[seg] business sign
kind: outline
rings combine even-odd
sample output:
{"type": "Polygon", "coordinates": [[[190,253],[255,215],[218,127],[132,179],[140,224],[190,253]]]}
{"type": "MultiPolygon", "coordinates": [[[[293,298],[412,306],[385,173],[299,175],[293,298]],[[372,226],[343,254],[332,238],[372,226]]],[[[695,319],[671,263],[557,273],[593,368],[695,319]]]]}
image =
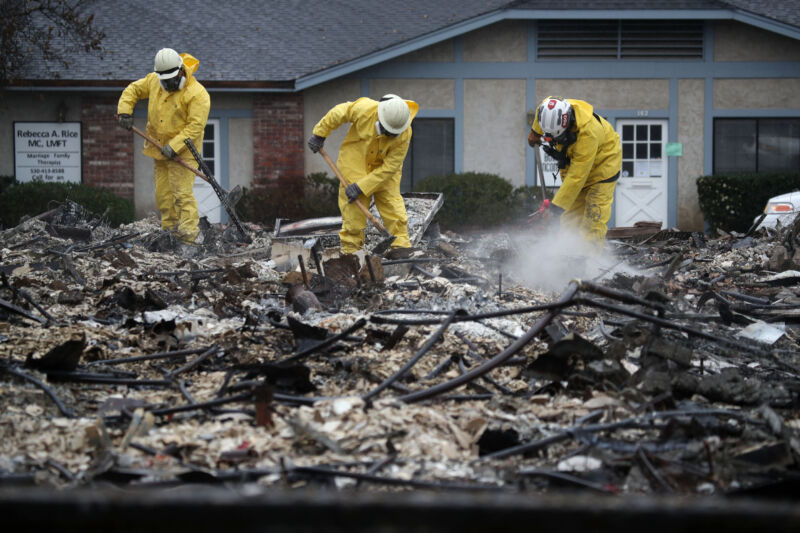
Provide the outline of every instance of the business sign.
{"type": "Polygon", "coordinates": [[[50,182],[81,182],[81,122],[14,122],[15,177],[17,182],[29,182],[37,179],[50,182]]]}
{"type": "MultiPolygon", "coordinates": [[[[540,151],[540,159],[542,163],[542,168],[545,179],[545,183],[547,187],[560,187],[561,181],[559,173],[558,162],[544,152],[543,148],[541,146],[537,149],[540,151]]],[[[537,181],[534,185],[538,185],[537,181]]]]}

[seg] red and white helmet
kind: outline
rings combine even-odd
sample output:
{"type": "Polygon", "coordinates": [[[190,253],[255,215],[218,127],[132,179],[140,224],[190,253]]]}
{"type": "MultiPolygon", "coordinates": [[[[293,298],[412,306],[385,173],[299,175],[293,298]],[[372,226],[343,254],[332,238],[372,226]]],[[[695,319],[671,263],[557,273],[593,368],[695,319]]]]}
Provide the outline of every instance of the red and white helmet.
{"type": "Polygon", "coordinates": [[[543,137],[546,141],[550,142],[554,140],[558,141],[570,128],[574,120],[574,112],[568,100],[562,97],[555,96],[551,96],[544,99],[540,105],[538,111],[538,120],[543,132],[543,137]]]}

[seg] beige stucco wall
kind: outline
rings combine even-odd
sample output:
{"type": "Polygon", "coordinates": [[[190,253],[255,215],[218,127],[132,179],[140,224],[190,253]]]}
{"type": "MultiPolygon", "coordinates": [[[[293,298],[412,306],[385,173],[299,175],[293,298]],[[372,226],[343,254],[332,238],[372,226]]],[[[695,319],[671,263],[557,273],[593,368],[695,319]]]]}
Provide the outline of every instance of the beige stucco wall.
{"type": "Polygon", "coordinates": [[[451,39],[446,41],[432,45],[398,57],[390,61],[391,63],[400,62],[454,62],[454,41],[451,39]]]}
{"type": "Polygon", "coordinates": [[[714,60],[719,61],[796,61],[800,60],[800,41],[793,39],[749,25],[732,21],[719,21],[714,26],[714,60]]]}
{"type": "Polygon", "coordinates": [[[455,88],[454,81],[450,79],[375,79],[370,82],[369,94],[371,98],[377,99],[386,94],[397,94],[403,98],[415,101],[420,105],[420,109],[455,109],[455,88]]]}
{"type": "Polygon", "coordinates": [[[767,78],[763,79],[720,79],[714,80],[714,108],[719,109],[758,108],[765,109],[800,108],[800,78],[772,79],[767,78]]]}
{"type": "Polygon", "coordinates": [[[527,60],[527,21],[504,21],[470,32],[463,36],[462,58],[465,62],[514,62],[527,60]]]}
{"type": "Polygon", "coordinates": [[[678,189],[677,194],[678,207],[677,212],[677,221],[679,229],[686,231],[703,231],[703,217],[699,207],[697,194],[696,179],[703,175],[704,155],[704,124],[704,80],[688,79],[678,80],[678,137],[677,142],[682,143],[683,155],[677,158],[678,167],[677,172],[678,189]]]}
{"type": "Polygon", "coordinates": [[[14,151],[13,122],[43,121],[54,122],[58,120],[58,108],[62,101],[66,107],[64,121],[71,122],[81,121],[81,97],[74,93],[41,93],[25,91],[21,92],[6,90],[0,99],[0,128],[0,175],[9,176],[14,174],[14,151]]]}
{"type": "Polygon", "coordinates": [[[498,174],[509,181],[515,186],[525,185],[525,165],[527,125],[525,104],[526,88],[526,80],[482,79],[465,79],[464,84],[463,157],[463,170],[498,174]]]}
{"type": "Polygon", "coordinates": [[[254,154],[253,145],[253,118],[233,118],[228,121],[229,142],[228,147],[229,153],[228,164],[229,188],[233,189],[237,184],[243,187],[252,188],[254,154]]]}
{"type": "Polygon", "coordinates": [[[669,81],[657,79],[628,79],[624,80],[602,79],[590,80],[568,79],[537,79],[535,87],[536,101],[540,101],[549,95],[558,95],[568,98],[584,100],[598,108],[615,109],[669,109],[669,81]]]}
{"type": "MultiPolygon", "coordinates": [[[[341,79],[319,85],[304,91],[304,138],[308,139],[312,134],[313,127],[333,106],[346,101],[353,101],[361,96],[361,85],[359,79],[341,79]]],[[[306,175],[316,172],[325,172],[333,178],[333,172],[320,155],[313,153],[309,150],[305,150],[305,157],[304,162],[306,175]]],[[[334,160],[347,131],[347,127],[340,127],[329,136],[325,143],[325,150],[334,160]]]]}

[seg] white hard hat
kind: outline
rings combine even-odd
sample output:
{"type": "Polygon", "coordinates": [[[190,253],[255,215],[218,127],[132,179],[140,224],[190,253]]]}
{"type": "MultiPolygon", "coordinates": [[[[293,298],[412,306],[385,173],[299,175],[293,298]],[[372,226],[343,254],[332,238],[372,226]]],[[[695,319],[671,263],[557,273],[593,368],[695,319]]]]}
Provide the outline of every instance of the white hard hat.
{"type": "Polygon", "coordinates": [[[170,79],[179,74],[179,70],[183,63],[182,59],[176,51],[170,48],[163,48],[157,52],[154,62],[154,71],[157,73],[160,80],[170,79]]]}
{"type": "Polygon", "coordinates": [[[549,137],[553,139],[557,139],[563,135],[571,126],[573,114],[572,108],[569,102],[564,98],[556,96],[552,96],[544,99],[539,107],[538,114],[539,123],[545,138],[549,137]]]}
{"type": "Polygon", "coordinates": [[[380,100],[378,106],[378,117],[381,124],[387,132],[397,135],[401,133],[407,129],[411,122],[411,115],[409,107],[405,100],[394,94],[386,94],[380,100]]]}

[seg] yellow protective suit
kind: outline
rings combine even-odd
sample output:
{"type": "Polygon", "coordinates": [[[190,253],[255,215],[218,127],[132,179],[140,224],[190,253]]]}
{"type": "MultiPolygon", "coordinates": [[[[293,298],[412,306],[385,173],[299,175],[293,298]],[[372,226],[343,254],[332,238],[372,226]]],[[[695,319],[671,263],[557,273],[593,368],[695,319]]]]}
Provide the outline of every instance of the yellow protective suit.
{"type": "MultiPolygon", "coordinates": [[[[332,131],[348,121],[351,125],[339,151],[337,165],[348,183],[357,183],[362,192],[359,199],[368,208],[372,196],[384,224],[389,232],[396,237],[391,248],[409,248],[411,244],[409,239],[405,206],[400,191],[403,164],[412,136],[412,127],[408,128],[396,137],[379,135],[376,127],[378,102],[364,97],[352,102],[345,102],[334,107],[314,126],[313,133],[321,137],[328,137],[332,131]]],[[[342,253],[355,253],[363,247],[366,217],[355,203],[349,203],[344,187],[340,186],[338,201],[343,220],[340,235],[342,253]]],[[[417,102],[406,100],[413,120],[419,109],[417,102]]]]}
{"type": "MultiPolygon", "coordinates": [[[[577,135],[577,140],[567,147],[566,154],[570,161],[566,167],[561,170],[562,184],[552,201],[557,206],[565,210],[561,219],[563,226],[577,228],[593,244],[602,247],[607,230],[607,223],[610,218],[616,181],[609,181],[620,173],[622,160],[620,138],[610,123],[593,112],[593,106],[583,100],[567,99],[575,112],[575,123],[570,130],[577,135]]],[[[544,134],[536,116],[531,129],[538,135],[544,134]]],[[[559,151],[563,150],[564,146],[557,143],[554,148],[559,151]]]]}
{"type": "MultiPolygon", "coordinates": [[[[192,156],[183,140],[190,137],[197,148],[201,150],[204,132],[210,109],[210,98],[207,91],[193,75],[200,61],[185,52],[182,56],[186,79],[184,88],[171,92],[163,89],[155,72],[129,84],[119,98],[117,114],[132,114],[136,103],[142,99],[148,99],[148,119],[145,132],[162,146],[168,144],[183,159],[192,156]]],[[[159,148],[146,141],[142,153],[154,159],[155,197],[161,216],[161,229],[175,231],[180,239],[187,242],[193,242],[198,234],[199,213],[193,191],[195,174],[177,163],[163,156],[159,148]]]]}

